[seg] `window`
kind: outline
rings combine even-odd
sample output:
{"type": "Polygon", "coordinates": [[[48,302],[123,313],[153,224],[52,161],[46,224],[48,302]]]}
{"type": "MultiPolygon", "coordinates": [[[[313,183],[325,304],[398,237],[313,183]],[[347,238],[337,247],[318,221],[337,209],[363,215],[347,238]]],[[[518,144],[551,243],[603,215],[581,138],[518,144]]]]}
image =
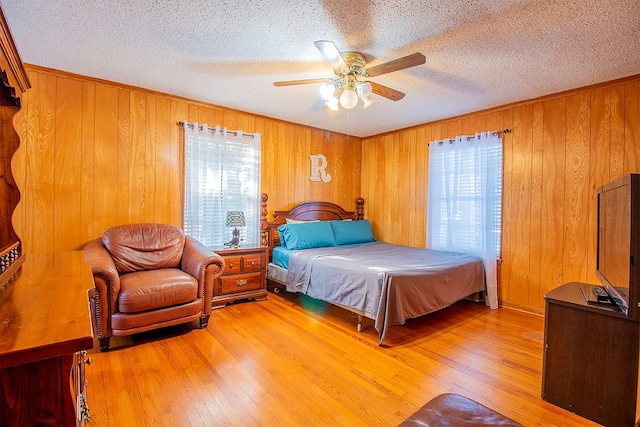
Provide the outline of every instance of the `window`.
{"type": "Polygon", "coordinates": [[[206,125],[191,124],[184,122],[185,146],[185,184],[184,207],[184,229],[186,234],[195,238],[208,247],[217,248],[230,241],[232,229],[225,226],[227,211],[243,211],[247,227],[240,227],[241,246],[252,246],[260,244],[260,173],[261,169],[260,134],[246,134],[241,131],[230,131],[217,127],[211,128],[206,125]]]}
{"type": "Polygon", "coordinates": [[[488,301],[491,308],[497,308],[496,262],[500,255],[502,169],[502,142],[497,132],[486,132],[472,136],[461,136],[448,140],[431,142],[429,148],[428,208],[427,229],[427,247],[438,250],[444,250],[476,254],[483,258],[487,279],[488,301]]]}

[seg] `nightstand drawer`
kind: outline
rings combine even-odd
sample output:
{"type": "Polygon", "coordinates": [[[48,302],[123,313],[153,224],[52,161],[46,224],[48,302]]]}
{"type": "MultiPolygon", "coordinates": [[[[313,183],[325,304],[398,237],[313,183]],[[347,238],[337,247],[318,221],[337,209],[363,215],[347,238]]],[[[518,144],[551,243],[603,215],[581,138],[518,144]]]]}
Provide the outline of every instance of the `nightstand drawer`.
{"type": "Polygon", "coordinates": [[[257,290],[263,287],[262,275],[261,272],[236,275],[226,275],[220,278],[220,295],[231,294],[240,292],[257,290]]]}
{"type": "Polygon", "coordinates": [[[228,275],[247,272],[260,271],[262,254],[246,254],[244,255],[232,255],[224,256],[225,260],[225,265],[224,276],[228,275]]]}

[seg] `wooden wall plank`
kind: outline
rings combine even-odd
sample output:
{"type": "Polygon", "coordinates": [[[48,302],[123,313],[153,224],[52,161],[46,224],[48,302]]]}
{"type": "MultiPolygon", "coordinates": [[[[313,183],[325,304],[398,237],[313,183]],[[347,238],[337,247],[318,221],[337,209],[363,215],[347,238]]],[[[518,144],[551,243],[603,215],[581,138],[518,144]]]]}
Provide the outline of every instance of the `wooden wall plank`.
{"type": "Polygon", "coordinates": [[[589,224],[589,214],[590,200],[593,195],[593,189],[589,187],[590,141],[590,92],[581,92],[567,97],[566,142],[566,150],[564,182],[565,191],[564,198],[564,231],[563,282],[577,281],[586,282],[589,253],[588,254],[589,245],[585,244],[583,238],[589,224]]]}
{"type": "MultiPolygon", "coordinates": [[[[187,103],[171,99],[170,102],[170,141],[167,145],[167,157],[164,162],[170,171],[168,175],[169,179],[175,185],[170,185],[170,194],[171,206],[183,206],[184,172],[184,154],[181,143],[184,139],[184,127],[177,122],[190,122],[189,111],[189,106],[187,103]]],[[[174,207],[174,212],[167,220],[168,223],[180,226],[184,223],[183,218],[183,208],[176,212],[174,207]]]]}
{"type": "Polygon", "coordinates": [[[167,98],[158,98],[155,122],[153,124],[155,135],[154,133],[155,163],[156,167],[154,173],[156,188],[155,202],[152,206],[152,217],[154,222],[166,222],[172,224],[182,224],[180,212],[172,207],[176,205],[182,206],[182,202],[179,196],[179,191],[181,187],[181,180],[177,177],[173,180],[162,179],[162,177],[170,176],[173,171],[179,170],[179,155],[177,149],[174,155],[172,151],[174,145],[171,140],[167,140],[167,135],[171,135],[173,128],[180,127],[171,119],[171,100],[167,98]]]}
{"type": "Polygon", "coordinates": [[[96,107],[95,103],[96,95],[96,87],[94,83],[88,82],[83,82],[82,89],[82,105],[81,120],[82,124],[81,147],[81,220],[78,225],[81,231],[79,241],[73,243],[83,245],[87,242],[93,239],[96,235],[94,218],[95,218],[95,206],[93,194],[96,179],[94,167],[95,153],[95,129],[96,107]]]}
{"type": "Polygon", "coordinates": [[[24,243],[25,252],[50,252],[55,246],[55,230],[53,221],[54,209],[54,201],[55,129],[55,102],[58,80],[55,76],[47,75],[38,75],[32,83],[36,92],[29,115],[29,121],[32,126],[28,136],[29,146],[27,150],[27,178],[26,185],[30,200],[30,207],[26,224],[34,226],[29,230],[31,234],[24,243]]]}
{"type": "Polygon", "coordinates": [[[624,109],[625,113],[624,130],[624,174],[635,173],[640,173],[640,82],[635,81],[624,84],[624,109]]]}
{"type": "Polygon", "coordinates": [[[428,179],[429,149],[429,142],[433,140],[431,125],[424,127],[420,127],[416,132],[416,155],[414,159],[416,172],[415,181],[416,182],[415,191],[416,204],[414,214],[414,237],[413,246],[420,247],[426,247],[427,219],[428,199],[427,201],[428,179]]]}
{"type": "MultiPolygon", "coordinates": [[[[406,155],[408,176],[415,177],[414,179],[410,179],[406,187],[406,200],[408,200],[408,204],[407,221],[405,221],[407,237],[404,241],[411,246],[419,247],[421,242],[425,238],[420,236],[420,231],[422,227],[417,226],[421,220],[417,216],[417,211],[424,212],[424,208],[421,204],[423,201],[418,196],[417,188],[424,189],[424,182],[420,180],[421,175],[418,162],[424,162],[424,158],[420,159],[419,147],[417,141],[419,137],[418,132],[413,132],[405,131],[403,137],[407,143],[406,155]]],[[[424,218],[425,214],[420,216],[424,218]]]]}
{"type": "Polygon", "coordinates": [[[625,116],[624,85],[614,85],[611,89],[611,120],[610,124],[611,128],[610,153],[610,171],[609,175],[612,180],[622,177],[625,169],[624,162],[625,148],[624,150],[625,140],[624,136],[626,115],[625,116]]]}
{"type": "Polygon", "coordinates": [[[589,216],[589,221],[586,229],[588,234],[587,248],[588,260],[586,268],[588,283],[598,283],[595,273],[596,266],[597,236],[597,199],[596,194],[597,188],[611,181],[610,176],[610,148],[611,126],[611,87],[606,87],[590,91],[590,142],[589,151],[590,155],[589,168],[589,189],[590,189],[588,210],[589,216]]]}
{"type": "Polygon", "coordinates": [[[157,147],[156,146],[156,133],[157,103],[158,97],[154,96],[146,95],[145,100],[145,118],[144,122],[145,128],[145,138],[146,142],[144,156],[144,185],[145,203],[142,215],[142,221],[147,222],[162,222],[161,220],[157,220],[156,217],[163,218],[170,216],[169,212],[162,212],[157,203],[157,185],[156,158],[157,147]]]}
{"type": "MultiPolygon", "coordinates": [[[[291,125],[288,128],[288,140],[291,145],[292,161],[290,165],[294,170],[292,178],[292,182],[287,193],[299,202],[305,201],[306,181],[311,185],[327,185],[321,181],[313,183],[309,181],[310,172],[309,145],[309,136],[304,135],[305,131],[291,125]]],[[[327,162],[331,165],[330,169],[336,168],[336,159],[334,159],[330,152],[326,152],[324,156],[328,155],[327,162]]]]}
{"type": "Polygon", "coordinates": [[[146,175],[145,171],[147,158],[148,143],[146,131],[146,95],[136,92],[131,92],[129,97],[130,101],[130,108],[129,112],[131,136],[129,142],[128,159],[128,174],[126,169],[122,172],[128,175],[128,197],[121,200],[128,200],[128,205],[127,222],[145,222],[145,212],[148,202],[146,175]]]}
{"type": "Polygon", "coordinates": [[[543,142],[544,134],[544,111],[542,101],[532,105],[532,159],[531,218],[531,243],[529,256],[530,260],[530,265],[528,295],[527,302],[521,306],[522,301],[514,301],[513,304],[518,307],[527,307],[534,311],[539,311],[543,310],[544,304],[542,298],[544,291],[541,280],[541,269],[543,266],[541,262],[541,254],[547,248],[543,246],[545,244],[542,238],[543,206],[543,171],[544,146],[543,142]]]}
{"type": "MultiPolygon", "coordinates": [[[[140,144],[140,142],[132,142],[132,139],[141,134],[134,129],[136,121],[132,118],[131,103],[131,92],[127,90],[121,89],[118,92],[118,100],[117,109],[118,130],[115,148],[115,154],[117,161],[117,186],[116,191],[118,199],[122,204],[126,204],[126,207],[120,205],[114,209],[114,216],[112,225],[122,224],[130,222],[137,222],[138,219],[129,220],[131,213],[136,210],[129,203],[131,191],[131,175],[135,173],[135,163],[132,164],[132,146],[140,144]]],[[[113,146],[113,140],[104,142],[113,146]]],[[[139,205],[140,201],[136,201],[136,205],[139,205]]]]}
{"type": "Polygon", "coordinates": [[[544,245],[540,259],[541,267],[541,289],[545,293],[561,285],[563,280],[564,239],[565,195],[564,171],[566,152],[566,98],[559,98],[543,102],[543,169],[542,192],[543,200],[542,211],[541,238],[544,245]]]}
{"type": "Polygon", "coordinates": [[[121,188],[129,183],[122,178],[128,178],[128,173],[119,174],[119,170],[128,171],[122,167],[120,157],[121,149],[120,136],[123,130],[128,130],[128,121],[125,127],[123,120],[119,120],[120,91],[114,87],[102,85],[96,85],[95,96],[95,144],[94,167],[94,187],[93,191],[95,211],[94,221],[94,238],[99,236],[109,227],[122,223],[124,220],[119,213],[121,209],[120,205],[129,201],[119,197],[121,188]]]}
{"type": "Polygon", "coordinates": [[[277,170],[277,159],[276,152],[278,154],[276,133],[277,129],[277,122],[264,120],[261,141],[262,163],[261,179],[262,183],[261,187],[261,191],[267,194],[269,198],[266,205],[271,207],[268,211],[268,218],[272,220],[274,207],[273,202],[278,193],[276,184],[278,183],[276,178],[277,170]]]}
{"type": "Polygon", "coordinates": [[[80,226],[68,228],[68,224],[82,224],[82,191],[78,191],[82,186],[82,120],[78,119],[82,117],[83,89],[83,82],[72,79],[58,79],[55,97],[55,138],[53,154],[54,181],[52,190],[53,196],[53,203],[52,207],[54,235],[58,236],[54,239],[53,250],[60,251],[70,247],[77,250],[77,242],[81,240],[82,231],[80,226]]]}
{"type": "Polygon", "coordinates": [[[511,205],[511,211],[504,210],[504,215],[509,218],[512,228],[511,243],[508,247],[508,253],[503,247],[503,251],[502,292],[502,299],[523,306],[528,305],[528,291],[530,283],[529,277],[531,256],[530,252],[532,233],[531,227],[532,203],[531,197],[532,189],[533,133],[533,106],[529,104],[514,108],[514,116],[510,135],[503,144],[511,146],[511,156],[504,158],[505,170],[511,170],[512,179],[509,187],[505,185],[503,189],[505,194],[510,193],[511,205]]]}

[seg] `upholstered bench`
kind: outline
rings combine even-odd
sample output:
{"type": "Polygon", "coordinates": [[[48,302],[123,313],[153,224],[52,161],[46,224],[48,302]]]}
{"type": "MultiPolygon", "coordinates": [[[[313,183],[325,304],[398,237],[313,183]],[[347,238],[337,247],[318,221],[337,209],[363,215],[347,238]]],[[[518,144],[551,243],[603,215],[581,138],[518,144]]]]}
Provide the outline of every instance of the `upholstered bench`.
{"type": "Polygon", "coordinates": [[[438,426],[443,427],[478,426],[503,426],[522,427],[522,425],[472,400],[457,394],[448,393],[437,396],[424,405],[399,425],[399,427],[412,427],[425,426],[434,427],[438,426]]]}

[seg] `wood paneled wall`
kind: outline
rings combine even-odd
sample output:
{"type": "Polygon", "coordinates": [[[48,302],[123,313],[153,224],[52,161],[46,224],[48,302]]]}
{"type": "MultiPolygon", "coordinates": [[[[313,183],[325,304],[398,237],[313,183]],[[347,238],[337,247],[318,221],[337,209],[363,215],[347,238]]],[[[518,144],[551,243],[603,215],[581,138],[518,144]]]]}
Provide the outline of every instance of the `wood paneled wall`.
{"type": "Polygon", "coordinates": [[[510,129],[510,133],[503,134],[504,166],[502,244],[502,283],[500,297],[503,305],[541,313],[544,309],[543,294],[565,282],[576,281],[598,283],[595,274],[596,236],[596,191],[599,186],[628,173],[640,173],[640,76],[511,105],[364,139],[362,159],[362,195],[366,201],[366,215],[374,225],[374,233],[380,240],[423,247],[426,241],[426,197],[428,181],[428,141],[481,131],[510,129]]]}
{"type": "Polygon", "coordinates": [[[365,197],[365,216],[371,220],[377,239],[420,247],[425,247],[428,162],[428,141],[481,131],[511,129],[504,135],[504,165],[501,303],[537,313],[544,310],[543,294],[567,281],[595,282],[596,187],[631,172],[640,172],[640,76],[515,104],[363,139],[352,137],[158,93],[41,68],[27,66],[33,88],[27,92],[14,124],[23,141],[12,163],[22,198],[14,215],[14,225],[27,253],[78,249],[112,225],[129,222],[156,221],[182,225],[182,131],[176,122],[184,120],[262,133],[262,191],[269,194],[269,213],[311,200],[327,200],[350,208],[358,196],[365,197]],[[332,179],[330,183],[309,181],[311,154],[325,154],[332,179]]]}
{"type": "Polygon", "coordinates": [[[16,181],[21,191],[21,200],[13,216],[14,226],[23,243],[25,253],[59,251],[79,249],[91,239],[101,236],[105,229],[116,224],[150,221],[182,225],[183,151],[183,132],[177,121],[199,122],[262,135],[261,190],[269,195],[269,211],[288,208],[307,200],[327,200],[345,206],[354,206],[360,191],[360,174],[361,139],[136,88],[27,65],[28,74],[33,87],[23,97],[22,107],[13,123],[21,138],[21,145],[12,162],[16,181]],[[327,159],[327,171],[333,177],[329,183],[309,181],[311,154],[324,154],[327,159]]]}

